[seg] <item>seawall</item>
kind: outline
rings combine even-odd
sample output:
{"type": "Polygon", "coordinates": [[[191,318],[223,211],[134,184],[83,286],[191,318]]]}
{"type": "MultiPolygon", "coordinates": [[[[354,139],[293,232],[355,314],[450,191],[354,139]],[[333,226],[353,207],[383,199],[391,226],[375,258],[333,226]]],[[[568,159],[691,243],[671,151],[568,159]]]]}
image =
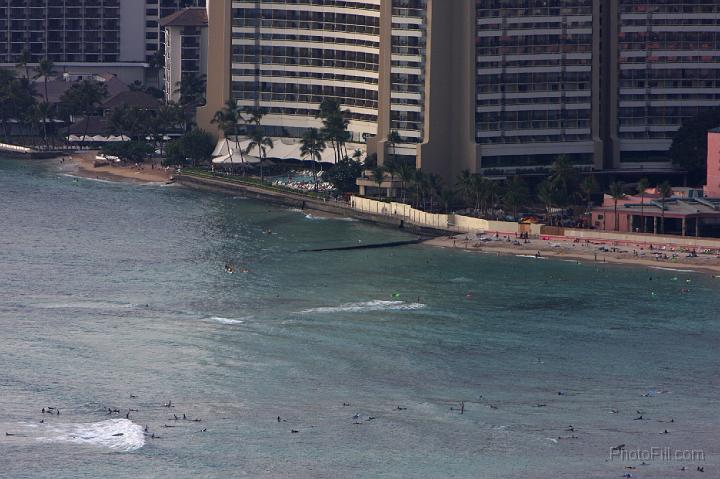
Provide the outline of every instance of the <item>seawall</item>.
{"type": "Polygon", "coordinates": [[[425,236],[441,236],[449,234],[448,230],[434,228],[415,225],[399,218],[359,211],[354,209],[348,203],[337,201],[327,201],[285,191],[278,191],[242,183],[225,180],[221,178],[202,177],[190,174],[180,174],[175,176],[178,183],[192,189],[216,192],[232,195],[241,194],[246,197],[261,200],[279,205],[292,207],[304,210],[312,210],[342,216],[389,227],[402,229],[408,232],[425,236]]]}

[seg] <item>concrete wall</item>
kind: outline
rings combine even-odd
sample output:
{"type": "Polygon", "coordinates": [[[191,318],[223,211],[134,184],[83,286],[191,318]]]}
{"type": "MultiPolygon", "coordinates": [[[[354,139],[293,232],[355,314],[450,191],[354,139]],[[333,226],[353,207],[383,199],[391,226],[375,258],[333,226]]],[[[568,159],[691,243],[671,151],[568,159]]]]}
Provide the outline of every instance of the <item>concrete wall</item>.
{"type": "Polygon", "coordinates": [[[425,212],[414,208],[406,204],[395,202],[383,202],[352,195],[350,203],[352,208],[358,211],[377,215],[394,217],[402,220],[406,223],[426,228],[438,229],[461,233],[471,233],[488,232],[513,235],[527,231],[531,234],[535,235],[539,234],[541,225],[522,225],[518,223],[493,221],[453,214],[437,214],[425,212]]]}

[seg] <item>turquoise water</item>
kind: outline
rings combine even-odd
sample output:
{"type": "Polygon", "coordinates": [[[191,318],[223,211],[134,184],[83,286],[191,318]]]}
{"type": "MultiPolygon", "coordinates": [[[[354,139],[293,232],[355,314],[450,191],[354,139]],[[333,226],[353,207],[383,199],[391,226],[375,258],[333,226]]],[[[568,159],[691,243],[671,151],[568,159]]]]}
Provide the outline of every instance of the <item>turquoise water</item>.
{"type": "Polygon", "coordinates": [[[501,257],[416,246],[398,249],[302,254],[301,249],[409,238],[400,232],[351,221],[323,219],[237,197],[195,193],[176,186],[112,184],[57,175],[48,165],[0,161],[0,446],[3,478],[130,477],[207,478],[493,478],[618,477],[641,460],[610,460],[610,447],[625,443],[627,449],[662,447],[702,450],[705,460],[651,460],[631,472],[637,478],[678,477],[680,467],[704,466],[708,477],[720,477],[718,402],[720,281],[709,275],[501,257]],[[228,261],[249,272],[228,275],[223,268],[228,261]],[[41,414],[42,407],[59,407],[61,415],[41,414]],[[464,415],[452,410],[465,401],[464,415]]]}

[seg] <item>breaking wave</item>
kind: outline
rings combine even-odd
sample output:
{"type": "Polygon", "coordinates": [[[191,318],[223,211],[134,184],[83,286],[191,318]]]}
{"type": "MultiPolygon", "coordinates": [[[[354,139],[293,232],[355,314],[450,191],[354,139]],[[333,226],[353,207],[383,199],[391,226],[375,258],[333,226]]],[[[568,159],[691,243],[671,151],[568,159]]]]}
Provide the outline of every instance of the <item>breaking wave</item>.
{"type": "Polygon", "coordinates": [[[127,419],[111,419],[93,423],[82,423],[53,425],[47,424],[31,426],[38,426],[36,439],[43,442],[54,443],[67,443],[99,447],[121,452],[129,452],[137,450],[144,446],[145,442],[144,432],[141,426],[127,419]]]}
{"type": "Polygon", "coordinates": [[[375,300],[365,302],[347,303],[337,306],[312,308],[301,311],[301,313],[327,313],[348,312],[353,313],[379,311],[395,311],[418,310],[427,306],[421,303],[409,303],[402,301],[391,301],[375,300]]]}

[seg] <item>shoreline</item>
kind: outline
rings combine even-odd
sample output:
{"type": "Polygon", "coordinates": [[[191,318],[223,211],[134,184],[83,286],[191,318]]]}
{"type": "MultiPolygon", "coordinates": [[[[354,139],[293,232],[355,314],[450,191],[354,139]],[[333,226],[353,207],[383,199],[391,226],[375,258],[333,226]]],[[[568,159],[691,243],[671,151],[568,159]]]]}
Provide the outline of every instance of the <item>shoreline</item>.
{"type": "MultiPolygon", "coordinates": [[[[425,240],[421,244],[435,247],[509,256],[534,258],[539,252],[542,259],[588,263],[623,265],[681,272],[709,273],[720,274],[720,255],[699,254],[692,258],[671,246],[656,242],[656,248],[650,250],[644,245],[636,245],[628,244],[621,247],[615,247],[616,251],[602,251],[597,243],[577,242],[572,239],[554,237],[550,239],[532,239],[527,243],[513,244],[513,238],[503,234],[498,240],[488,241],[479,241],[476,234],[447,234],[425,240]],[[655,259],[656,254],[671,256],[674,252],[678,256],[673,259],[655,259]]],[[[167,183],[175,170],[159,167],[155,169],[111,166],[94,167],[96,151],[91,150],[51,160],[56,163],[59,172],[84,178],[115,182],[138,183],[167,183]]],[[[381,227],[396,226],[385,221],[379,221],[373,217],[358,217],[358,212],[345,210],[337,205],[323,205],[319,208],[314,208],[312,202],[304,202],[304,211],[313,212],[315,217],[359,219],[381,227]]],[[[218,187],[219,192],[229,192],[218,187]]]]}
{"type": "Polygon", "coordinates": [[[686,273],[720,273],[720,256],[703,254],[691,258],[682,252],[656,248],[651,251],[646,249],[620,248],[615,251],[600,251],[595,244],[576,243],[572,240],[553,239],[549,240],[533,239],[519,245],[508,242],[501,236],[499,241],[494,240],[485,242],[477,241],[473,234],[467,235],[459,235],[439,237],[422,242],[429,246],[487,254],[492,253],[504,256],[524,257],[537,260],[575,261],[585,264],[607,264],[631,266],[686,273]],[[669,254],[676,253],[678,258],[655,260],[655,253],[669,254]]]}
{"type": "Polygon", "coordinates": [[[97,150],[88,150],[90,151],[77,152],[71,155],[63,156],[50,161],[60,161],[57,164],[59,172],[89,179],[102,180],[114,182],[145,183],[165,183],[169,181],[174,171],[173,169],[166,169],[158,165],[154,169],[150,163],[139,167],[131,166],[114,166],[110,165],[95,167],[94,163],[97,150]]]}

